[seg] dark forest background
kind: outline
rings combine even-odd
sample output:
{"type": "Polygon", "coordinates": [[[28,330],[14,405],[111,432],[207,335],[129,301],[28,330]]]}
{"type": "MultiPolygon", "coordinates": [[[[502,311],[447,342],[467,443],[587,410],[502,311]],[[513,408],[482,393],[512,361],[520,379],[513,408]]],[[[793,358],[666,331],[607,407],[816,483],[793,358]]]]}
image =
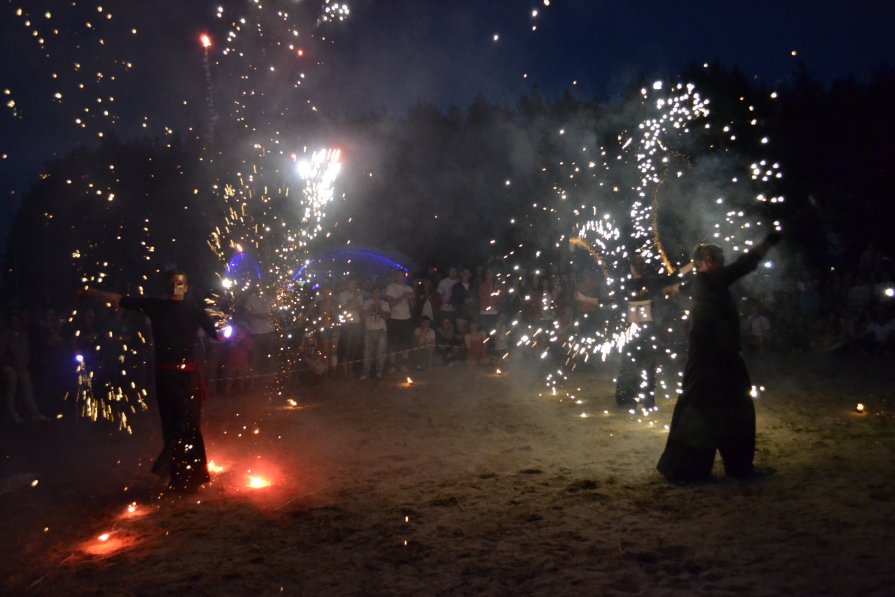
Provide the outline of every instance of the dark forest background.
{"type": "MultiPolygon", "coordinates": [[[[634,85],[628,98],[583,102],[567,92],[555,98],[543,98],[535,87],[512,106],[494,104],[480,96],[468,107],[443,109],[420,101],[402,115],[369,113],[283,123],[303,139],[322,139],[343,150],[345,169],[336,186],[340,197],[328,212],[329,238],[319,240],[319,249],[351,243],[400,254],[415,265],[481,264],[502,255],[527,233],[509,224],[509,219],[525,217],[533,202],[550,201],[564,147],[558,145],[555,131],[564,127],[598,143],[611,143],[622,122],[630,123],[627,100],[637,96],[640,85],[634,85]]],[[[159,290],[148,275],[174,261],[209,284],[221,266],[205,242],[222,217],[219,197],[212,189],[215,181],[224,181],[245,166],[239,157],[220,149],[213,164],[196,158],[204,153],[197,140],[174,137],[128,140],[107,137],[99,146],[79,149],[49,164],[24,195],[6,246],[2,285],[5,303],[66,305],[81,276],[74,253],[92,250],[92,258],[107,263],[109,287],[124,291],[133,290],[134,280],[145,280],[149,294],[159,290]]],[[[682,77],[711,99],[714,115],[742,113],[745,105],[756,104],[763,128],[773,138],[773,157],[785,172],[781,190],[787,199],[782,216],[795,223],[787,229],[787,243],[809,263],[819,266],[842,263],[853,258],[871,242],[884,254],[895,254],[892,143],[895,134],[895,68],[880,67],[867,82],[848,77],[824,86],[804,67],[775,89],[779,98],[768,103],[770,88],[736,70],[715,65],[710,69],[695,68],[682,77]]],[[[221,128],[217,147],[247,141],[246,133],[221,128]]]]}

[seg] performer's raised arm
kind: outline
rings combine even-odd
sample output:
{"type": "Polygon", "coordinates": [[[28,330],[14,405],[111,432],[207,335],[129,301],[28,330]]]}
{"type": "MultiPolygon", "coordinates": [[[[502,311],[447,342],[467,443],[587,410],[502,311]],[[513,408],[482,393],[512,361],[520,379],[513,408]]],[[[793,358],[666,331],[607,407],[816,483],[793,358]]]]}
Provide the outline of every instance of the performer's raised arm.
{"type": "Polygon", "coordinates": [[[111,292],[94,289],[87,287],[78,290],[75,296],[79,299],[85,297],[107,305],[113,308],[118,308],[122,295],[118,293],[111,292]]]}

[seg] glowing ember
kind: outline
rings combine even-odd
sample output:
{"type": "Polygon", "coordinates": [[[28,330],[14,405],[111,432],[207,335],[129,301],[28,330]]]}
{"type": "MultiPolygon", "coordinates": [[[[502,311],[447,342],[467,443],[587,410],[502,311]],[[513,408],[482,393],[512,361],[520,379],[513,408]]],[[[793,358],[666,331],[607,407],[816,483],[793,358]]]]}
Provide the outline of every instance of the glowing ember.
{"type": "Polygon", "coordinates": [[[135,546],[139,541],[138,537],[119,531],[100,534],[95,540],[87,541],[81,545],[80,550],[90,555],[102,557],[110,556],[125,549],[135,546]]]}
{"type": "Polygon", "coordinates": [[[856,411],[860,413],[864,413],[865,411],[865,407],[863,403],[858,403],[856,406],[856,411]]]}
{"type": "Polygon", "coordinates": [[[127,508],[127,512],[132,514],[133,513],[136,511],[136,504],[130,504],[127,508]]]}
{"type": "Polygon", "coordinates": [[[406,382],[408,385],[412,385],[413,384],[413,380],[409,377],[406,378],[406,382]]]}
{"type": "Polygon", "coordinates": [[[292,407],[297,407],[298,405],[297,401],[293,399],[287,399],[287,403],[292,407]]]}
{"type": "Polygon", "coordinates": [[[202,34],[199,39],[201,44],[203,48],[209,48],[212,44],[211,37],[207,34],[202,34]]]}
{"type": "Polygon", "coordinates": [[[255,489],[265,488],[271,486],[271,481],[258,476],[252,475],[248,475],[248,487],[255,489]]]}
{"type": "Polygon", "coordinates": [[[211,473],[220,473],[224,471],[224,467],[216,464],[213,460],[210,460],[207,465],[208,471],[211,473]]]}

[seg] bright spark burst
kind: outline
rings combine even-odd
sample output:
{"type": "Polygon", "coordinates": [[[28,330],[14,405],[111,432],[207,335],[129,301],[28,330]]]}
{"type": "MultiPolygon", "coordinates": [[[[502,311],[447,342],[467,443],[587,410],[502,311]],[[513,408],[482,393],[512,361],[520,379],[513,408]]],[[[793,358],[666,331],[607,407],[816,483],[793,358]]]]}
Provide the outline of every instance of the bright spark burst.
{"type": "MultiPolygon", "coordinates": [[[[780,223],[765,216],[767,209],[785,200],[772,189],[782,177],[779,163],[769,160],[745,161],[736,150],[737,135],[731,122],[713,122],[709,99],[702,96],[692,84],[657,82],[640,90],[639,106],[643,119],[615,135],[615,143],[606,146],[582,145],[562,155],[558,164],[543,167],[555,175],[554,200],[535,203],[528,224],[535,238],[544,234],[538,230],[559,230],[549,255],[536,250],[531,261],[539,266],[526,273],[522,243],[504,257],[514,274],[503,280],[506,287],[518,286],[523,275],[532,274],[539,280],[553,268],[568,266],[597,273],[603,289],[594,299],[598,321],[572,320],[571,313],[557,313],[554,295],[533,287],[526,300],[540,301],[537,322],[529,325],[513,322],[520,344],[544,358],[552,354],[559,364],[546,375],[546,383],[554,396],[576,366],[593,358],[605,359],[614,352],[625,354],[625,345],[642,331],[627,318],[626,298],[631,281],[628,265],[631,255],[642,255],[654,274],[668,277],[668,286],[681,279],[673,277],[689,258],[675,259],[701,240],[721,245],[728,254],[747,251],[755,240],[772,229],[780,230],[780,223]]],[[[769,140],[759,132],[751,105],[747,122],[740,134],[742,140],[764,148],[769,140]]],[[[557,139],[578,138],[574,131],[560,129],[557,139]]],[[[671,361],[677,356],[673,348],[663,348],[671,361]]],[[[686,319],[686,312],[680,311],[674,320],[686,319]]],[[[652,339],[653,350],[661,350],[660,343],[652,339]]]]}
{"type": "MultiPolygon", "coordinates": [[[[204,57],[208,110],[184,118],[173,110],[191,110],[190,102],[172,93],[171,102],[150,114],[130,115],[119,110],[118,96],[133,88],[146,65],[133,57],[145,55],[146,8],[118,12],[108,6],[70,2],[46,9],[47,3],[24,0],[13,11],[18,25],[48,67],[34,76],[47,76],[51,106],[86,137],[86,142],[139,128],[160,139],[162,151],[176,149],[176,138],[201,146],[195,162],[177,163],[174,172],[162,172],[150,156],[144,172],[153,179],[186,174],[215,181],[207,188],[196,188],[182,207],[189,210],[197,200],[219,198],[230,212],[225,222],[211,222],[213,251],[221,257],[232,250],[228,239],[235,235],[250,249],[270,251],[276,256],[267,266],[265,285],[273,293],[295,294],[286,284],[307,250],[307,243],[325,232],[321,223],[339,167],[338,150],[310,155],[310,175],[301,181],[302,193],[289,199],[289,187],[297,182],[279,133],[290,107],[313,114],[318,110],[302,86],[311,74],[308,65],[295,59],[304,54],[297,41],[319,37],[325,28],[345,21],[351,13],[348,3],[328,0],[297,6],[291,0],[245,1],[241,8],[212,7],[208,31],[198,36],[198,46],[204,57]],[[276,216],[277,198],[292,203],[292,220],[276,216]],[[228,105],[224,126],[214,127],[218,114],[215,105],[228,105]],[[230,233],[248,220],[258,227],[250,234],[230,233]],[[245,213],[257,204],[268,205],[263,215],[245,213]],[[188,123],[179,131],[165,123],[175,120],[188,123]],[[283,88],[293,94],[289,102],[281,102],[283,88]],[[232,198],[226,195],[232,187],[240,190],[232,198]]],[[[142,295],[145,284],[157,277],[163,266],[156,249],[178,242],[177,238],[158,238],[152,225],[152,200],[143,201],[147,211],[139,217],[123,212],[129,185],[118,164],[110,163],[106,170],[75,175],[60,183],[59,192],[84,201],[85,213],[97,213],[89,222],[92,239],[70,251],[82,285],[120,291],[130,286],[142,295]],[[123,260],[136,252],[138,256],[129,263],[123,260]]],[[[68,321],[75,331],[81,358],[73,364],[79,385],[73,396],[81,415],[94,421],[109,420],[131,433],[131,415],[146,408],[147,390],[136,373],[148,344],[144,336],[126,344],[92,336],[82,324],[82,314],[74,311],[68,321]]],[[[3,88],[3,100],[9,113],[17,119],[27,113],[19,103],[16,87],[3,88]]],[[[213,301],[208,306],[220,318],[226,311],[213,301]]]]}

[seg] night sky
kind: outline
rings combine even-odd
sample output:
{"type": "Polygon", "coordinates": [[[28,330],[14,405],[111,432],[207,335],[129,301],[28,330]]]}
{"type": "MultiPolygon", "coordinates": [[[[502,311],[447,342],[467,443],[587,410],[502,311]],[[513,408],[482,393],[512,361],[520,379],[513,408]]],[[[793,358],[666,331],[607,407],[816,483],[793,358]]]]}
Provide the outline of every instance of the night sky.
{"type": "MultiPolygon", "coordinates": [[[[327,118],[349,113],[386,112],[399,115],[414,101],[431,101],[441,107],[466,106],[479,93],[492,102],[511,104],[534,85],[549,98],[569,87],[580,98],[612,99],[638,77],[673,77],[690,66],[720,60],[724,66],[736,66],[771,85],[786,79],[801,62],[824,83],[851,74],[863,80],[895,55],[892,32],[895,21],[895,3],[876,1],[631,2],[620,0],[564,0],[461,2],[419,0],[387,2],[349,0],[350,15],[345,21],[318,22],[324,0],[271,1],[271,6],[293,11],[292,19],[306,24],[294,43],[304,53],[287,65],[267,47],[242,46],[254,64],[268,63],[303,75],[302,86],[286,99],[267,94],[266,100],[315,108],[315,116],[327,118]]],[[[229,20],[249,10],[255,0],[132,2],[34,2],[19,0],[3,3],[0,42],[4,58],[0,72],[5,105],[0,120],[0,184],[13,200],[2,216],[7,227],[17,198],[38,174],[42,163],[82,143],[94,144],[100,131],[127,138],[199,131],[205,114],[203,56],[197,36],[206,31],[214,37],[210,69],[217,93],[236,82],[235,70],[218,61],[229,20]],[[82,128],[74,121],[87,105],[94,120],[82,128]],[[111,116],[102,119],[96,111],[109,107],[108,96],[115,97],[111,116]],[[224,8],[224,18],[216,18],[218,7],[224,8]],[[45,38],[43,49],[35,40],[45,38]]]]}

